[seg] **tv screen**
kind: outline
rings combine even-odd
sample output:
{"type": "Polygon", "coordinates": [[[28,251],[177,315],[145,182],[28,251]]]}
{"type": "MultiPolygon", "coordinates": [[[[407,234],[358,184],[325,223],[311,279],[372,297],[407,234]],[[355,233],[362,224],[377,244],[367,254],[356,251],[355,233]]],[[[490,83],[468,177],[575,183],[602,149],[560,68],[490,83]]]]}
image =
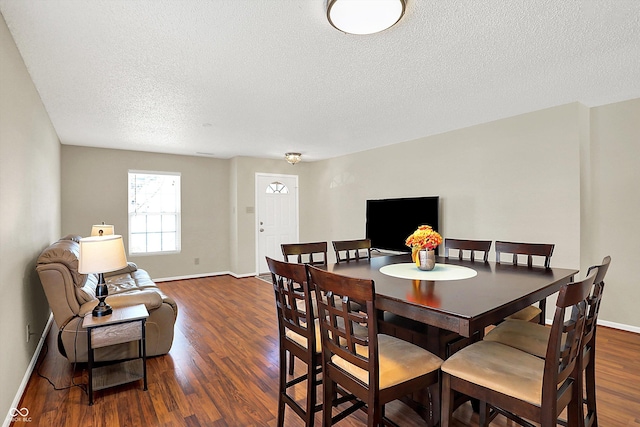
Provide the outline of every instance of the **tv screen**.
{"type": "Polygon", "coordinates": [[[372,248],[383,250],[406,252],[411,251],[405,244],[406,238],[410,235],[421,225],[430,225],[434,230],[439,231],[439,196],[403,198],[367,200],[366,213],[366,237],[370,239],[372,248]]]}

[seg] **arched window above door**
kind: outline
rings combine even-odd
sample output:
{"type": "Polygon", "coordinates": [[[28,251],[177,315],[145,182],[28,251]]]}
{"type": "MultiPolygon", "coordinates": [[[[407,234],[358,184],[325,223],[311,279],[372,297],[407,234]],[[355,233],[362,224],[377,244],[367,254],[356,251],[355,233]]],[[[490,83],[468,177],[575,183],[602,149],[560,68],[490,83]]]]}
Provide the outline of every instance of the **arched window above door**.
{"type": "Polygon", "coordinates": [[[289,193],[289,191],[288,187],[284,184],[280,182],[276,181],[274,181],[267,186],[266,191],[267,194],[285,194],[289,193]]]}

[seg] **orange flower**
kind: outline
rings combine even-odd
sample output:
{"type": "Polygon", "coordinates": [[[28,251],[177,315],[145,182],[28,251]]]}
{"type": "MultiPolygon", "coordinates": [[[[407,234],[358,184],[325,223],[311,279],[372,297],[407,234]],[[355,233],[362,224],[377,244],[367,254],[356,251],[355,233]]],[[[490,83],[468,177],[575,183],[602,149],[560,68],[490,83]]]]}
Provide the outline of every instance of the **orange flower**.
{"type": "Polygon", "coordinates": [[[442,243],[442,238],[440,234],[434,230],[428,225],[421,225],[414,233],[407,238],[405,243],[405,245],[412,248],[412,255],[416,254],[420,250],[424,249],[428,250],[432,250],[442,243]]]}

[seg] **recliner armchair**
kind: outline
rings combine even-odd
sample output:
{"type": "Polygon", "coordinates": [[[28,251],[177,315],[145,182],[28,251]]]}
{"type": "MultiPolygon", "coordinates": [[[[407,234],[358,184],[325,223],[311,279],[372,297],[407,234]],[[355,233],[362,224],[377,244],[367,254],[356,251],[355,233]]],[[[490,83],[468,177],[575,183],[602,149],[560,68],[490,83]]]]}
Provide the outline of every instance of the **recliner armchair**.
{"type": "MultiPolygon", "coordinates": [[[[95,289],[98,278],[95,274],[79,274],[78,269],[79,243],[80,236],[67,235],[43,250],[38,259],[36,268],[59,331],[58,340],[58,350],[71,362],[87,362],[87,336],[82,324],[84,315],[91,312],[98,302],[95,295],[95,289]]],[[[105,301],[113,307],[129,306],[144,303],[149,313],[146,323],[146,348],[147,356],[155,356],[165,354],[169,351],[172,345],[178,309],[176,303],[159,289],[145,270],[140,269],[133,263],[128,263],[127,267],[117,271],[104,274],[109,294],[105,301]]],[[[138,349],[136,341],[97,349],[95,353],[95,361],[122,360],[137,357],[138,349]]]]}

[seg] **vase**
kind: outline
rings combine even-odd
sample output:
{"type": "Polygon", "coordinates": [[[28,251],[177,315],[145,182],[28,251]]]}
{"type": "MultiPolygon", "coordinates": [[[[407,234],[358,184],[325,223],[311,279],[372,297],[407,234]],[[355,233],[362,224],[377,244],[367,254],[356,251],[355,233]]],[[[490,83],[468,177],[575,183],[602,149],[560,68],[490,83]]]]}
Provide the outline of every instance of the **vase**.
{"type": "Polygon", "coordinates": [[[435,250],[420,250],[418,254],[419,262],[418,266],[420,270],[430,271],[434,269],[435,265],[435,250]]]}

